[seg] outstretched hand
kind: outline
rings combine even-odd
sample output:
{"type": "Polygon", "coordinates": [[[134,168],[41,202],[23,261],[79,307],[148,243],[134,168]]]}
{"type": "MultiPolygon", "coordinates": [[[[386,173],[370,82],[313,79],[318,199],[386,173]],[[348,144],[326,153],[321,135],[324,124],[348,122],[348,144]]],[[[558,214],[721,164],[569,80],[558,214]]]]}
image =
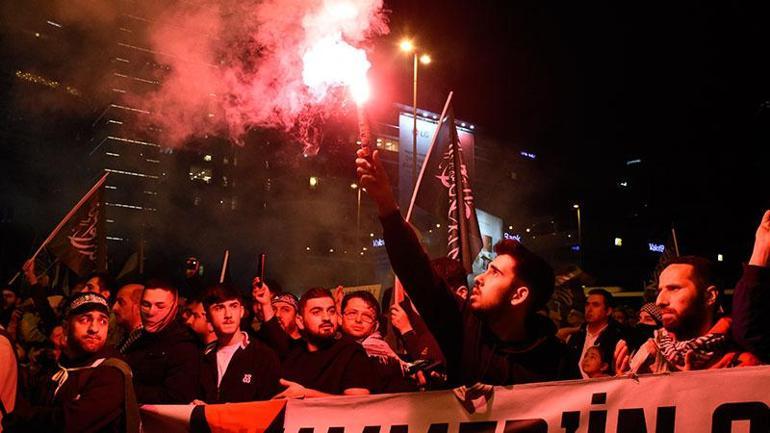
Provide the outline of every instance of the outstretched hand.
{"type": "Polygon", "coordinates": [[[287,388],[273,397],[272,399],[301,399],[305,397],[308,391],[305,387],[298,383],[294,382],[281,378],[279,381],[280,385],[287,388]]]}
{"type": "Polygon", "coordinates": [[[380,154],[379,150],[375,150],[372,154],[371,159],[367,158],[367,152],[360,148],[357,152],[356,164],[357,172],[361,186],[365,189],[367,193],[376,202],[380,216],[386,216],[393,212],[399,210],[391,187],[389,178],[385,169],[380,159],[380,154]]]}
{"type": "Polygon", "coordinates": [[[765,267],[770,266],[770,210],[765,212],[765,213],[755,234],[755,243],[751,258],[749,262],[750,265],[765,267]]]}

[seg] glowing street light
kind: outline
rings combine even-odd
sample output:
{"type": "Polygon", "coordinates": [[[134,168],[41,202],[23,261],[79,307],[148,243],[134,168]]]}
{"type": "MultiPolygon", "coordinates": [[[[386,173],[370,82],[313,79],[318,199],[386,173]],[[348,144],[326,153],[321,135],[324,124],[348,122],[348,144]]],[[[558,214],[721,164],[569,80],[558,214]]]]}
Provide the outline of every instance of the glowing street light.
{"type": "Polygon", "coordinates": [[[402,52],[413,54],[413,136],[412,151],[412,171],[413,189],[416,185],[417,177],[417,137],[418,133],[417,128],[417,94],[418,72],[418,65],[420,62],[426,65],[430,63],[432,59],[427,53],[418,54],[417,48],[411,39],[403,39],[399,45],[402,52]]]}

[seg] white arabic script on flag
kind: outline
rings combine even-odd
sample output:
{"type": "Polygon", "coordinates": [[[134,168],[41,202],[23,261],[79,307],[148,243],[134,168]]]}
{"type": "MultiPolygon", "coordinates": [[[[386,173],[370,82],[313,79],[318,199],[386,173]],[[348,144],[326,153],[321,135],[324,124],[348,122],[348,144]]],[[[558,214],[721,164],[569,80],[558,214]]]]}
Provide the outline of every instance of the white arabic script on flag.
{"type": "Polygon", "coordinates": [[[97,247],[96,237],[97,235],[97,227],[100,203],[96,201],[91,207],[86,217],[77,224],[72,230],[72,234],[68,236],[71,245],[80,254],[88,257],[88,259],[94,261],[96,257],[97,247]]]}
{"type": "MultiPolygon", "coordinates": [[[[448,191],[449,202],[448,215],[448,257],[454,259],[458,259],[460,254],[458,219],[461,215],[458,211],[457,188],[459,184],[463,189],[464,218],[469,219],[472,217],[474,210],[472,190],[468,188],[469,182],[467,170],[465,162],[460,157],[461,182],[457,182],[454,160],[454,146],[449,145],[439,164],[439,175],[435,176],[448,191]]],[[[458,142],[458,150],[461,151],[458,142]]]]}

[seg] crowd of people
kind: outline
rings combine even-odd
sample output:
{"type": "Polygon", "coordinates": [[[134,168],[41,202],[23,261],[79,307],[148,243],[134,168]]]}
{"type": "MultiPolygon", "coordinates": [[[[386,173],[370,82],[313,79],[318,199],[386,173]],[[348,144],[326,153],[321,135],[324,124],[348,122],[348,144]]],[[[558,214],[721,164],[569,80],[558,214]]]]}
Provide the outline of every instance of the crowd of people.
{"type": "MultiPolygon", "coordinates": [[[[718,283],[713,264],[702,257],[675,257],[664,265],[657,281],[657,298],[636,312],[617,305],[611,293],[597,288],[587,293],[583,314],[560,329],[544,310],[554,291],[554,272],[547,262],[513,239],[495,245],[496,256],[469,288],[461,264],[430,259],[399,210],[377,152],[367,159],[361,153],[356,161],[360,182],[377,206],[390,263],[404,289],[386,293],[381,302],[371,292],[313,287],[297,298],[274,282],[255,277],[249,294],[229,284],[189,284],[182,288],[156,277],[115,286],[107,275],[93,274],[66,298],[49,294],[47,276],[38,274],[33,260],[23,266],[27,286],[24,295],[9,287],[4,288],[0,327],[0,411],[3,432],[139,432],[139,404],[195,404],[198,414],[206,404],[443,389],[476,384],[504,385],[646,373],[749,366],[770,363],[770,267],[770,211],[765,213],[755,235],[755,246],[734,289],[731,315],[723,307],[723,287],[718,283]]],[[[190,259],[190,281],[196,281],[197,261],[190,259]]]]}

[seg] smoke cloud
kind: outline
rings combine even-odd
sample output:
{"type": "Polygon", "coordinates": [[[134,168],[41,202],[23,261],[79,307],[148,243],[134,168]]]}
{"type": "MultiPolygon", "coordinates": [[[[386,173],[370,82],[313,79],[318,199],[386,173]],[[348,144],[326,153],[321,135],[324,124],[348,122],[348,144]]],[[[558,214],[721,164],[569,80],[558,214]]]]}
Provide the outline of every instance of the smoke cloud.
{"type": "Polygon", "coordinates": [[[389,32],[381,0],[268,0],[260,2],[222,1],[203,0],[196,2],[181,2],[160,12],[149,30],[150,43],[158,62],[168,66],[168,73],[162,78],[158,90],[142,97],[142,103],[154,114],[153,119],[161,128],[168,143],[178,144],[193,135],[223,134],[240,143],[251,127],[274,127],[286,130],[303,143],[305,153],[315,154],[318,145],[313,134],[315,124],[322,121],[340,106],[340,94],[308,88],[303,79],[303,57],[320,41],[336,38],[364,50],[371,38],[389,32]]]}

